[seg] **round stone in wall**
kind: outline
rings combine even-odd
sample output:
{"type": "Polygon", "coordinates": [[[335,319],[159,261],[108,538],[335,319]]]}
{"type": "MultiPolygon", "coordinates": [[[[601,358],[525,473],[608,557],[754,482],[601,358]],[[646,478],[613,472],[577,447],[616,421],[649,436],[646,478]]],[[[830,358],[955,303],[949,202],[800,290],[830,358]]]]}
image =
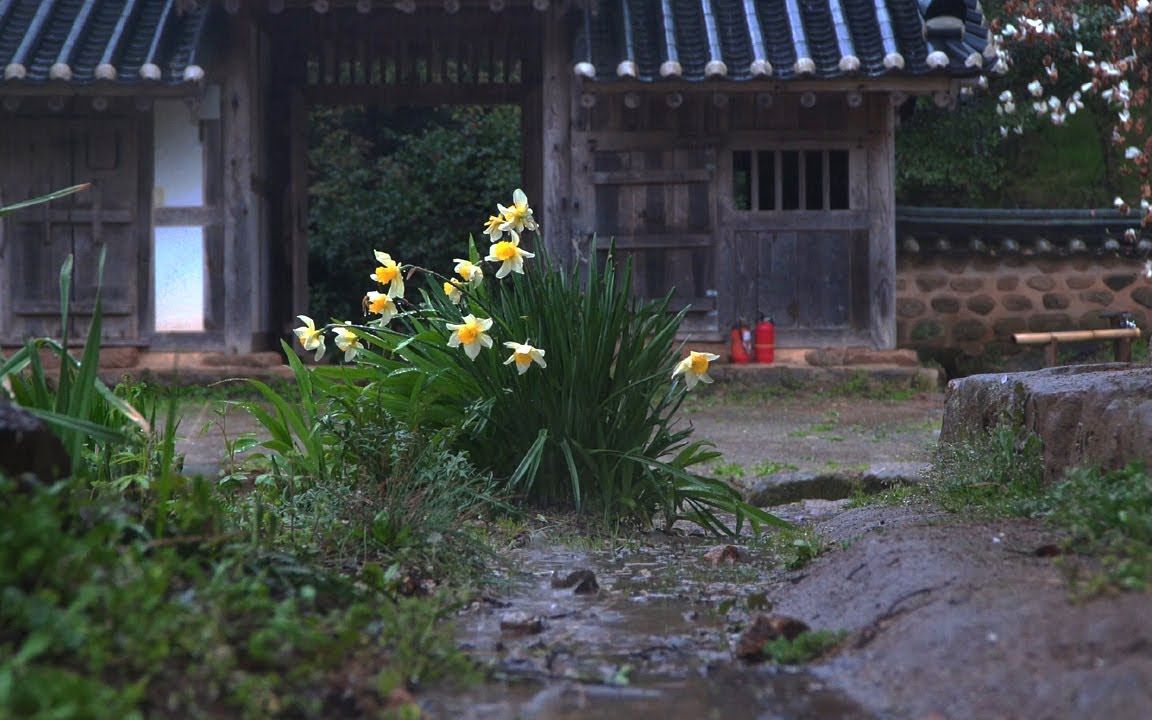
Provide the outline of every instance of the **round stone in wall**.
{"type": "Polygon", "coordinates": [[[1072,325],[1071,319],[1067,314],[1061,313],[1044,313],[1036,315],[1029,319],[1028,324],[1029,330],[1033,332],[1053,332],[1071,329],[1072,325]]]}
{"type": "Polygon", "coordinates": [[[953,327],[953,336],[956,341],[961,342],[976,342],[982,340],[987,333],[987,328],[984,322],[981,320],[969,318],[957,322],[953,327]]]}
{"type": "Polygon", "coordinates": [[[1055,281],[1050,276],[1044,275],[1037,275],[1031,277],[1026,281],[1028,286],[1033,289],[1038,291],[1045,292],[1052,290],[1055,286],[1055,281]]]}
{"type": "Polygon", "coordinates": [[[1105,285],[1115,292],[1129,286],[1136,280],[1136,274],[1124,274],[1122,275],[1110,275],[1104,278],[1105,285]]]}
{"type": "Polygon", "coordinates": [[[913,318],[922,315],[926,309],[925,303],[918,299],[905,297],[897,299],[897,313],[899,317],[906,318],[913,318]]]}
{"type": "Polygon", "coordinates": [[[1003,296],[1001,303],[1005,309],[1014,312],[1018,312],[1031,310],[1033,306],[1032,300],[1025,296],[1017,294],[1012,294],[1003,296]]]}
{"type": "Polygon", "coordinates": [[[1013,334],[1023,332],[1027,330],[1027,322],[1022,318],[1014,317],[1012,318],[1002,318],[994,322],[993,327],[993,331],[996,336],[1004,338],[1009,337],[1013,334]]]}
{"type": "Polygon", "coordinates": [[[1106,306],[1111,304],[1114,298],[1114,294],[1106,290],[1097,289],[1080,293],[1080,300],[1086,303],[1106,306]]]}
{"type": "Polygon", "coordinates": [[[988,315],[995,307],[995,302],[993,298],[986,294],[981,294],[969,298],[966,302],[966,306],[970,311],[980,315],[988,315]]]}
{"type": "Polygon", "coordinates": [[[1142,286],[1135,289],[1131,292],[1131,296],[1134,301],[1144,307],[1148,308],[1152,308],[1152,287],[1148,286],[1142,286]]]}
{"type": "Polygon", "coordinates": [[[1066,309],[1070,306],[1071,302],[1070,298],[1066,294],[1060,293],[1045,293],[1042,299],[1043,305],[1045,309],[1054,310],[1061,310],[1066,309]]]}
{"type": "Polygon", "coordinates": [[[1084,290],[1093,286],[1096,281],[1095,277],[1088,275],[1075,275],[1067,278],[1066,283],[1068,287],[1073,290],[1084,290]]]}
{"type": "Polygon", "coordinates": [[[953,279],[950,283],[950,287],[953,291],[968,293],[981,289],[984,285],[984,281],[982,278],[970,277],[962,277],[953,279]]]}
{"type": "Polygon", "coordinates": [[[937,312],[943,314],[953,314],[959,312],[960,308],[960,302],[958,298],[945,296],[943,297],[936,297],[931,300],[931,307],[937,312]]]}
{"type": "Polygon", "coordinates": [[[1016,290],[1019,284],[1019,278],[1014,276],[1009,276],[1005,277],[999,277],[996,282],[996,288],[1000,291],[1012,291],[1016,290]]]}
{"type": "Polygon", "coordinates": [[[948,281],[948,277],[941,275],[921,275],[916,278],[917,287],[923,292],[929,292],[940,288],[946,285],[948,281]]]}

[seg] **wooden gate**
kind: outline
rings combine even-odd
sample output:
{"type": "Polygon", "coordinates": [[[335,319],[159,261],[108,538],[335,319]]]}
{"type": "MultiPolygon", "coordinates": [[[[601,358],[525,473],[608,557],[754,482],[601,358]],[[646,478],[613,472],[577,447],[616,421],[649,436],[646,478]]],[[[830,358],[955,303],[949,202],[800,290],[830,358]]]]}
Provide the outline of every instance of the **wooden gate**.
{"type": "Polygon", "coordinates": [[[147,223],[137,221],[139,201],[139,145],[136,119],[129,115],[97,115],[63,118],[58,114],[42,116],[27,115],[3,119],[5,131],[0,141],[0,202],[12,202],[83,182],[92,182],[91,190],[7,216],[0,234],[0,274],[3,280],[0,301],[0,340],[15,344],[30,336],[59,336],[60,329],[59,271],[67,255],[74,255],[74,280],[72,294],[73,338],[85,334],[95,298],[97,263],[101,246],[108,247],[104,273],[104,344],[134,344],[140,335],[138,318],[141,234],[147,223]]]}
{"type": "Polygon", "coordinates": [[[716,155],[713,147],[673,147],[672,143],[640,145],[645,138],[628,138],[622,149],[615,149],[601,136],[590,156],[598,252],[603,256],[614,242],[617,261],[632,259],[634,293],[639,297],[658,298],[672,292],[674,309],[689,308],[681,331],[701,338],[717,333],[714,281],[714,250],[712,235],[714,214],[712,184],[716,155]]]}
{"type": "Polygon", "coordinates": [[[773,318],[778,330],[777,341],[780,346],[807,347],[834,344],[871,344],[869,305],[869,231],[871,219],[867,209],[866,157],[861,149],[788,148],[730,152],[730,178],[735,190],[720,203],[721,223],[719,252],[720,320],[727,328],[738,323],[753,325],[763,316],[773,318]]]}

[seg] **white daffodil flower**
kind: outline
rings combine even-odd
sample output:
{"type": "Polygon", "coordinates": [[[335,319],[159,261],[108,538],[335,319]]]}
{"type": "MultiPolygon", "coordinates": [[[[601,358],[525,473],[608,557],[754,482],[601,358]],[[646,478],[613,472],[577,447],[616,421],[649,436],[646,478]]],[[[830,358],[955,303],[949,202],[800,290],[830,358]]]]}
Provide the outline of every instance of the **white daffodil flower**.
{"type": "Polygon", "coordinates": [[[350,329],[350,323],[346,322],[341,325],[334,327],[332,331],[335,336],[335,343],[340,350],[344,352],[344,358],[345,362],[351,362],[355,357],[357,350],[363,347],[359,338],[354,331],[350,329]]]}
{"type": "Polygon", "coordinates": [[[516,231],[509,231],[511,240],[505,240],[492,244],[488,255],[484,260],[502,263],[496,274],[496,278],[502,278],[513,272],[523,274],[523,258],[533,258],[534,254],[521,249],[519,245],[519,236],[516,231]]]}
{"type": "Polygon", "coordinates": [[[380,284],[388,286],[387,294],[394,298],[403,296],[405,291],[402,267],[399,263],[392,259],[389,254],[379,251],[374,251],[375,258],[380,264],[370,276],[374,280],[380,284]]]}
{"type": "Polygon", "coordinates": [[[451,279],[451,280],[444,282],[442,288],[444,293],[453,304],[459,304],[461,301],[463,296],[460,288],[459,281],[455,279],[451,279]]]}
{"type": "Polygon", "coordinates": [[[497,204],[498,213],[504,218],[504,223],[499,227],[503,231],[511,230],[520,233],[525,230],[536,231],[538,228],[533,217],[533,212],[529,205],[525,193],[520,189],[516,189],[513,194],[513,204],[508,207],[497,204]]]}
{"type": "Polygon", "coordinates": [[[376,314],[380,315],[382,324],[388,324],[393,317],[397,314],[397,308],[393,300],[389,295],[375,291],[371,291],[366,294],[364,301],[364,306],[368,314],[376,314]]]}
{"type": "Polygon", "coordinates": [[[294,329],[295,334],[302,346],[307,351],[316,350],[315,360],[319,362],[322,358],[326,349],[323,334],[323,328],[318,329],[315,325],[313,319],[308,316],[302,315],[297,316],[305,325],[294,329]]]}
{"type": "Polygon", "coordinates": [[[464,281],[472,285],[479,285],[483,279],[483,271],[481,267],[465,259],[454,259],[453,262],[455,263],[454,272],[460,276],[464,281]]]}
{"type": "Polygon", "coordinates": [[[519,374],[524,374],[530,367],[533,361],[542,368],[548,367],[544,359],[545,351],[526,343],[522,344],[510,341],[503,343],[505,347],[511,349],[513,352],[504,363],[505,365],[515,363],[519,374]]]}
{"type": "Polygon", "coordinates": [[[453,331],[448,341],[448,346],[453,348],[463,346],[466,354],[472,361],[476,358],[483,347],[492,347],[493,341],[485,332],[491,328],[493,321],[488,318],[476,318],[472,313],[463,317],[463,324],[447,324],[446,328],[453,331]]]}
{"type": "Polygon", "coordinates": [[[711,362],[719,359],[719,355],[714,354],[691,351],[689,355],[679,362],[673,372],[672,377],[683,374],[688,390],[692,390],[698,382],[709,383],[714,382],[708,373],[709,367],[711,362]]]}

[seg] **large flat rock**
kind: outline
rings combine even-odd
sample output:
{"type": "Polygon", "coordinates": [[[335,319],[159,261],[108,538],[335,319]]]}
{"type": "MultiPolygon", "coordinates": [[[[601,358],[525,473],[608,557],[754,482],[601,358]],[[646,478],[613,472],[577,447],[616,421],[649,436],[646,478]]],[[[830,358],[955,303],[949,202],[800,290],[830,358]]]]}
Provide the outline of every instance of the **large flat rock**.
{"type": "Polygon", "coordinates": [[[947,388],[940,442],[945,443],[964,441],[1003,422],[1018,422],[1043,439],[1045,474],[1048,481],[1060,478],[1071,468],[1093,466],[1109,469],[1122,467],[1134,461],[1141,461],[1152,468],[1152,368],[1123,363],[1057,367],[1031,372],[977,375],[951,381],[947,388]]]}

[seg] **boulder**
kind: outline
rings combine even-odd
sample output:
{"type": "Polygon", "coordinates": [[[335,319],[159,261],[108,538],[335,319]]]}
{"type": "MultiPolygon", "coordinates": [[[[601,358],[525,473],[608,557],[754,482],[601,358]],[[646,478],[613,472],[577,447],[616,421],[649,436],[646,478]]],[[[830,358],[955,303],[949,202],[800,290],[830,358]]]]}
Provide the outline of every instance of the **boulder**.
{"type": "Polygon", "coordinates": [[[55,480],[71,474],[70,461],[62,442],[40,419],[0,396],[0,472],[10,477],[15,477],[29,472],[45,482],[55,480]]]}
{"type": "Polygon", "coordinates": [[[969,440],[1003,422],[1020,423],[1023,428],[1037,434],[1043,442],[1043,456],[1046,482],[1059,479],[1071,468],[1094,466],[1110,470],[1140,460],[1152,468],[1152,368],[1122,363],[1056,367],[1032,372],[975,375],[948,383],[940,443],[954,443],[969,440]]]}

